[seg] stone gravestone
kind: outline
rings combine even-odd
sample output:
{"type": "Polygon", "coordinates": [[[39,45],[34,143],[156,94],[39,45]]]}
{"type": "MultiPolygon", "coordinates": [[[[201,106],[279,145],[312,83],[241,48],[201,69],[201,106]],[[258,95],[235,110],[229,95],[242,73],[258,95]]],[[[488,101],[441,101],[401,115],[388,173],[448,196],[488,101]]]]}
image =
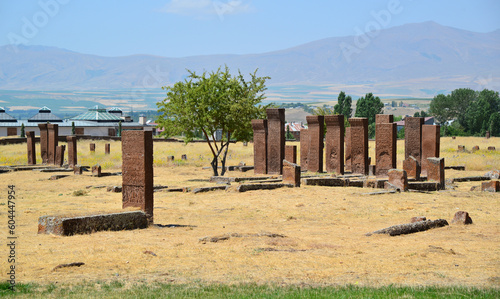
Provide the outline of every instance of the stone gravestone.
{"type": "Polygon", "coordinates": [[[490,132],[488,131],[486,131],[486,137],[485,135],[486,139],[488,139],[490,138],[490,132]]]}
{"type": "Polygon", "coordinates": [[[253,132],[254,157],[254,174],[267,174],[267,120],[260,119],[256,119],[251,121],[253,132]]]}
{"type": "MultiPolygon", "coordinates": [[[[407,174],[405,170],[395,169],[390,169],[388,172],[388,183],[393,186],[404,192],[408,190],[408,179],[407,174]]],[[[388,186],[385,187],[388,188],[388,186]]]]}
{"type": "Polygon", "coordinates": [[[302,170],[308,170],[309,149],[309,134],[308,129],[302,129],[300,132],[300,165],[302,170]]]}
{"type": "Polygon", "coordinates": [[[409,157],[403,161],[403,168],[406,172],[408,177],[411,178],[418,180],[420,179],[421,169],[421,167],[417,159],[412,156],[409,157]]]}
{"type": "Polygon", "coordinates": [[[77,142],[76,136],[67,136],[66,139],[67,139],[68,149],[68,166],[70,167],[74,167],[76,164],[77,166],[77,145],[76,140],[77,142]]]}
{"type": "Polygon", "coordinates": [[[125,130],[122,133],[122,208],[133,207],[138,207],[146,213],[149,223],[153,223],[153,209],[154,205],[153,188],[153,146],[152,131],[136,131],[125,130]]]}
{"type": "Polygon", "coordinates": [[[36,163],[36,155],[35,140],[35,136],[34,131],[28,131],[26,132],[27,142],[27,153],[28,165],[35,165],[36,163]]]}
{"type": "Polygon", "coordinates": [[[345,171],[349,172],[352,170],[351,167],[351,136],[350,131],[351,133],[351,127],[346,127],[345,130],[345,161],[344,168],[345,166],[345,171]]]}
{"type": "Polygon", "coordinates": [[[436,158],[440,157],[440,125],[422,125],[422,155],[421,170],[422,174],[427,174],[427,168],[428,162],[427,158],[436,157],[436,158]]]}
{"type": "Polygon", "coordinates": [[[284,126],[285,122],[285,108],[269,108],[266,109],[268,125],[268,133],[267,144],[268,148],[267,153],[267,174],[282,174],[282,170],[284,157],[285,153],[285,130],[284,126]]]}
{"type": "Polygon", "coordinates": [[[187,161],[187,155],[186,154],[182,154],[181,156],[181,160],[187,161]]]}
{"type": "Polygon", "coordinates": [[[58,145],[58,125],[56,124],[47,124],[48,138],[48,163],[51,164],[57,164],[56,157],[56,149],[58,145]]]}
{"type": "Polygon", "coordinates": [[[60,166],[62,166],[64,163],[64,159],[65,145],[61,145],[56,147],[56,152],[55,165],[60,166]]]}
{"type": "Polygon", "coordinates": [[[307,170],[313,172],[323,172],[323,158],[324,136],[324,116],[320,115],[312,115],[310,116],[306,116],[307,123],[308,123],[309,143],[308,163],[307,170]]]}
{"type": "Polygon", "coordinates": [[[408,159],[409,156],[413,156],[418,162],[421,166],[422,148],[421,149],[422,142],[422,126],[424,122],[424,118],[420,117],[405,117],[405,159],[408,159]]]}
{"type": "Polygon", "coordinates": [[[38,124],[38,126],[40,130],[40,152],[43,164],[47,164],[48,162],[48,135],[47,124],[38,124]]]}
{"type": "Polygon", "coordinates": [[[105,145],[105,154],[110,154],[110,145],[111,144],[107,143],[105,145]]]}
{"type": "Polygon", "coordinates": [[[368,175],[369,171],[368,146],[368,118],[350,118],[349,121],[351,125],[350,136],[351,134],[351,169],[353,174],[359,174],[368,175]]]}
{"type": "Polygon", "coordinates": [[[389,169],[396,169],[397,137],[397,124],[393,122],[393,115],[378,114],[376,117],[376,138],[375,175],[380,176],[387,176],[389,169]]]}
{"type": "Polygon", "coordinates": [[[298,165],[294,163],[289,162],[285,159],[283,162],[283,175],[282,179],[283,183],[289,184],[293,184],[296,187],[300,187],[301,173],[301,167],[298,165]]]}
{"type": "Polygon", "coordinates": [[[167,156],[167,161],[174,161],[174,156],[170,155],[171,156],[167,156]]]}
{"type": "Polygon", "coordinates": [[[99,164],[92,166],[92,175],[97,177],[101,177],[102,173],[101,172],[101,166],[99,164]]]}
{"type": "Polygon", "coordinates": [[[325,120],[327,129],[325,141],[326,141],[325,159],[326,169],[327,172],[336,172],[337,174],[344,175],[344,115],[326,115],[325,120]]]}
{"type": "Polygon", "coordinates": [[[464,145],[458,145],[457,153],[458,152],[465,152],[466,150],[464,145]]]}
{"type": "Polygon", "coordinates": [[[478,151],[480,149],[479,146],[475,145],[477,146],[475,146],[472,148],[472,152],[478,151]]]}
{"type": "Polygon", "coordinates": [[[285,148],[285,160],[292,163],[296,164],[297,162],[297,146],[295,145],[286,145],[285,148]]]}
{"type": "Polygon", "coordinates": [[[90,143],[89,148],[91,153],[95,153],[95,143],[90,143]]]}
{"type": "Polygon", "coordinates": [[[430,181],[437,181],[439,184],[439,189],[444,189],[445,187],[445,177],[444,162],[444,158],[428,158],[427,180],[430,181]]]}
{"type": "Polygon", "coordinates": [[[77,175],[82,175],[83,171],[83,167],[80,165],[75,165],[73,166],[74,174],[77,175]]]}

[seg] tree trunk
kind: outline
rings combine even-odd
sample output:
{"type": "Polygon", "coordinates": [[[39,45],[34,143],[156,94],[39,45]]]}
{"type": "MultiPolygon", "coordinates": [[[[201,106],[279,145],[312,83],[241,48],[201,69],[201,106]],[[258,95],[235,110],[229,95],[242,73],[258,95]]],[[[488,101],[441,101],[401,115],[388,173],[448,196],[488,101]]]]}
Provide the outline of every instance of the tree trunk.
{"type": "Polygon", "coordinates": [[[409,234],[417,232],[424,231],[434,228],[438,227],[442,227],[448,225],[447,221],[443,219],[439,219],[435,220],[430,220],[422,221],[411,223],[396,225],[369,233],[366,234],[367,237],[373,234],[388,234],[391,236],[395,236],[405,234],[409,234]]]}
{"type": "Polygon", "coordinates": [[[211,160],[211,164],[213,171],[213,176],[218,176],[218,157],[216,156],[215,155],[212,161],[211,160]]]}

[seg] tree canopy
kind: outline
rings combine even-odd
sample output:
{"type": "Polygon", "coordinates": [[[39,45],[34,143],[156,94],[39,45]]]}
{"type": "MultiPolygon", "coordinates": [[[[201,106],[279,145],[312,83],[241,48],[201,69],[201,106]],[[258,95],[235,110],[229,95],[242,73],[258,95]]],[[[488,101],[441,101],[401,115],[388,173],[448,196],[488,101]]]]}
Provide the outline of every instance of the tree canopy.
{"type": "Polygon", "coordinates": [[[160,115],[157,119],[158,127],[165,130],[160,134],[166,137],[184,134],[186,144],[196,138],[196,132],[201,130],[213,155],[212,165],[214,176],[218,176],[218,161],[222,163],[222,176],[225,172],[225,162],[230,141],[249,141],[252,137],[251,119],[265,118],[265,106],[259,105],[265,97],[263,93],[266,89],[265,82],[270,77],[256,77],[257,70],[250,74],[250,80],[246,80],[239,70],[238,75],[232,77],[227,66],[223,70],[219,69],[215,72],[199,75],[192,71],[188,70],[189,76],[183,81],[178,82],[169,87],[162,87],[167,93],[167,97],[157,104],[160,115]],[[222,134],[222,139],[216,142],[216,134],[219,129],[222,134]]]}
{"type": "Polygon", "coordinates": [[[384,105],[381,101],[379,97],[375,97],[372,93],[368,93],[363,97],[359,98],[356,104],[356,108],[355,117],[363,117],[368,118],[368,123],[371,124],[375,123],[375,114],[382,114],[383,112],[384,105]]]}
{"type": "Polygon", "coordinates": [[[500,102],[499,93],[495,91],[485,89],[481,92],[466,88],[453,90],[449,95],[439,94],[431,101],[429,112],[432,115],[445,127],[445,131],[454,135],[484,135],[488,129],[493,136],[500,136],[496,125],[498,122],[500,110],[500,102]],[[447,126],[449,121],[454,121],[453,125],[447,126]]]}
{"type": "Polygon", "coordinates": [[[340,114],[344,115],[345,119],[347,119],[351,118],[352,114],[352,100],[351,96],[347,96],[346,97],[345,92],[341,91],[339,94],[338,98],[338,102],[334,107],[334,113],[336,114],[340,114]]]}

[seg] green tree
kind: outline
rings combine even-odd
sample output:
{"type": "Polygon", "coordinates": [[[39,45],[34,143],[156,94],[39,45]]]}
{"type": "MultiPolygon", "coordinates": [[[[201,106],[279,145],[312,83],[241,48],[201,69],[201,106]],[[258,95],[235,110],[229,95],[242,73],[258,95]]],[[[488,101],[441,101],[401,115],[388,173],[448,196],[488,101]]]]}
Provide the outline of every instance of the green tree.
{"type": "Polygon", "coordinates": [[[256,77],[257,70],[251,75],[251,80],[246,80],[240,71],[238,76],[231,76],[227,65],[224,70],[219,69],[215,72],[199,74],[189,70],[189,76],[183,81],[178,82],[170,87],[163,87],[167,92],[167,97],[157,105],[161,114],[157,119],[158,127],[165,129],[160,135],[166,137],[185,133],[185,143],[192,141],[195,136],[196,129],[202,130],[213,157],[211,164],[214,176],[218,176],[218,164],[220,159],[222,166],[221,176],[225,174],[225,163],[229,145],[231,140],[242,141],[249,141],[252,137],[251,119],[265,118],[265,106],[259,105],[265,97],[263,93],[266,89],[265,82],[270,77],[256,77]],[[215,136],[217,130],[222,130],[222,137],[221,141],[216,141],[215,136]]]}
{"type": "Polygon", "coordinates": [[[491,136],[493,136],[500,137],[500,112],[496,112],[498,113],[493,113],[490,118],[490,125],[489,129],[491,136]]]}
{"type": "Polygon", "coordinates": [[[352,100],[351,96],[347,96],[346,97],[345,92],[341,91],[339,94],[338,98],[338,102],[334,107],[334,113],[332,114],[340,114],[344,115],[345,119],[351,118],[352,114],[352,100]]]}
{"type": "Polygon", "coordinates": [[[117,135],[119,137],[121,137],[122,133],[122,123],[123,122],[119,121],[119,125],[117,135]]]}
{"type": "Polygon", "coordinates": [[[76,135],[76,131],[75,122],[72,122],[71,127],[71,133],[72,135],[76,135]]]}
{"type": "Polygon", "coordinates": [[[20,137],[22,138],[26,137],[25,134],[25,127],[23,122],[21,126],[21,130],[20,137]]]}
{"type": "Polygon", "coordinates": [[[500,100],[498,92],[485,89],[482,91],[477,93],[477,98],[473,99],[463,114],[463,117],[459,118],[461,120],[460,123],[464,128],[466,132],[472,135],[478,135],[483,136],[490,127],[491,118],[495,113],[500,112],[500,100]]]}
{"type": "Polygon", "coordinates": [[[383,112],[384,105],[381,101],[379,97],[375,97],[372,93],[369,93],[357,100],[356,107],[355,117],[363,117],[368,118],[368,123],[371,124],[375,123],[375,114],[382,114],[383,112]]]}
{"type": "Polygon", "coordinates": [[[294,135],[290,132],[290,127],[288,124],[286,132],[286,139],[289,140],[293,140],[295,139],[294,135]]]}

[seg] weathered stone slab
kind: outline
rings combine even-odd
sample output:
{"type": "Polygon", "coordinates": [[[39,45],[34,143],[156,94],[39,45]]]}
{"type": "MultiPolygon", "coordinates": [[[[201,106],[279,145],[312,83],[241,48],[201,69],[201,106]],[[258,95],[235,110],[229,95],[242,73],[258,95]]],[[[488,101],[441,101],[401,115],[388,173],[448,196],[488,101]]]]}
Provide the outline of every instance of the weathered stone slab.
{"type": "Polygon", "coordinates": [[[148,221],[145,213],[141,211],[134,211],[132,212],[127,212],[77,217],[55,216],[40,216],[38,222],[38,234],[51,234],[69,236],[79,234],[88,234],[99,231],[116,231],[148,228],[148,221]]]}
{"type": "Polygon", "coordinates": [[[61,146],[57,146],[56,149],[55,165],[60,166],[62,166],[64,163],[64,159],[65,147],[67,146],[63,145],[59,145],[61,146]]]}
{"type": "Polygon", "coordinates": [[[408,180],[407,173],[405,170],[395,169],[390,169],[388,172],[388,183],[394,186],[399,189],[399,190],[404,191],[408,190],[408,180]]]}
{"type": "Polygon", "coordinates": [[[351,143],[351,169],[352,173],[357,173],[361,174],[368,175],[369,171],[368,166],[369,166],[368,151],[368,118],[350,118],[349,122],[351,125],[350,135],[351,143]]]}
{"type": "Polygon", "coordinates": [[[424,123],[424,117],[406,117],[405,120],[405,160],[412,156],[418,161],[419,165],[421,165],[422,149],[421,144],[422,146],[422,126],[424,123]]]}
{"type": "Polygon", "coordinates": [[[220,190],[227,190],[228,186],[210,186],[208,187],[201,187],[193,189],[192,192],[196,194],[197,193],[201,193],[213,191],[220,190]]]}
{"type": "Polygon", "coordinates": [[[412,156],[410,156],[403,161],[403,168],[407,173],[408,177],[411,178],[418,180],[420,179],[421,169],[420,164],[417,159],[412,156]]]}
{"type": "Polygon", "coordinates": [[[444,162],[444,158],[427,158],[428,162],[427,180],[430,181],[436,181],[440,184],[440,189],[444,189],[445,187],[445,177],[444,162]]]}
{"type": "Polygon", "coordinates": [[[308,129],[302,129],[300,135],[301,135],[300,140],[300,163],[301,169],[305,171],[308,170],[309,149],[309,133],[308,129]]]}
{"type": "Polygon", "coordinates": [[[285,187],[293,188],[295,186],[291,184],[277,183],[270,183],[268,184],[242,184],[238,186],[237,191],[242,192],[257,190],[272,190],[285,187]]]}
{"type": "MultiPolygon", "coordinates": [[[[387,176],[388,170],[396,168],[397,138],[397,123],[376,123],[376,148],[375,150],[376,154],[375,158],[376,164],[376,168],[375,175],[380,176],[387,176]]],[[[379,115],[384,116],[386,115],[379,115]]]]}
{"type": "Polygon", "coordinates": [[[283,178],[282,176],[283,183],[287,184],[291,184],[295,186],[296,187],[300,187],[301,173],[301,168],[298,164],[292,163],[284,159],[283,164],[283,178]]]}
{"type": "Polygon", "coordinates": [[[58,125],[56,124],[47,124],[48,138],[48,163],[51,164],[57,164],[56,157],[56,151],[58,144],[58,125]]]}
{"type": "Polygon", "coordinates": [[[472,224],[473,222],[468,212],[464,211],[457,211],[454,216],[453,220],[450,222],[453,224],[461,224],[465,225],[472,224]]]}
{"type": "Polygon", "coordinates": [[[127,130],[122,132],[122,208],[133,207],[138,207],[146,213],[149,222],[153,224],[153,210],[154,206],[153,183],[153,148],[152,131],[133,131],[127,130]]]}
{"type": "Polygon", "coordinates": [[[500,181],[489,181],[487,182],[482,182],[481,189],[481,191],[492,192],[500,192],[500,181]]]}
{"type": "Polygon", "coordinates": [[[94,165],[92,168],[92,175],[96,177],[101,177],[102,173],[101,172],[101,166],[99,165],[94,165]]]}
{"type": "Polygon", "coordinates": [[[461,171],[465,171],[465,166],[461,165],[459,166],[445,166],[445,170],[448,169],[456,170],[461,171]]]}
{"type": "Polygon", "coordinates": [[[78,164],[77,161],[77,141],[76,136],[67,136],[66,139],[67,139],[68,151],[68,166],[71,168],[78,164]]]}
{"type": "Polygon", "coordinates": [[[48,135],[47,124],[38,124],[38,125],[40,132],[40,152],[43,164],[48,164],[49,160],[48,159],[48,135]]]}
{"type": "Polygon", "coordinates": [[[73,168],[74,174],[77,175],[82,175],[83,171],[83,167],[79,165],[75,165],[73,168]]]}
{"type": "Polygon", "coordinates": [[[327,177],[329,178],[305,178],[301,180],[303,185],[316,186],[320,186],[339,187],[344,187],[348,185],[349,179],[335,178],[327,177]]]}
{"type": "Polygon", "coordinates": [[[343,176],[344,172],[344,115],[326,115],[325,120],[327,130],[325,138],[326,142],[325,163],[327,172],[334,172],[343,176]]]}
{"type": "Polygon", "coordinates": [[[437,182],[408,182],[408,190],[427,191],[437,191],[442,189],[439,183],[437,182]]]}
{"type": "Polygon", "coordinates": [[[36,165],[36,155],[35,140],[35,136],[34,131],[28,131],[26,132],[27,142],[27,155],[28,165],[36,165]]]}
{"type": "Polygon", "coordinates": [[[267,148],[267,174],[282,174],[282,170],[285,153],[285,108],[269,108],[266,109],[268,125],[267,148]]]}
{"type": "Polygon", "coordinates": [[[309,146],[308,171],[315,172],[323,172],[323,158],[324,136],[324,115],[312,115],[310,116],[305,116],[308,124],[309,140],[309,146]]]}
{"type": "Polygon", "coordinates": [[[254,174],[266,174],[267,172],[267,120],[257,119],[257,120],[251,120],[253,131],[254,158],[254,174]]]}
{"type": "Polygon", "coordinates": [[[297,163],[297,146],[295,145],[286,145],[285,148],[285,160],[295,164],[297,163]]]}
{"type": "Polygon", "coordinates": [[[429,220],[412,223],[396,225],[383,229],[375,231],[371,233],[365,234],[368,236],[375,234],[388,234],[391,236],[396,236],[404,234],[409,234],[428,230],[434,228],[443,227],[448,225],[447,221],[443,219],[438,219],[436,220],[429,220]]]}
{"type": "Polygon", "coordinates": [[[351,132],[351,127],[346,127],[345,130],[345,162],[344,167],[346,172],[350,172],[351,170],[351,145],[351,137],[350,130],[351,132]]]}
{"type": "Polygon", "coordinates": [[[440,158],[440,125],[422,125],[422,149],[421,172],[423,174],[427,174],[428,161],[427,158],[433,157],[440,158]]]}
{"type": "Polygon", "coordinates": [[[469,177],[455,178],[451,179],[452,181],[452,183],[457,182],[477,181],[488,181],[492,179],[488,176],[471,176],[469,177]]]}

